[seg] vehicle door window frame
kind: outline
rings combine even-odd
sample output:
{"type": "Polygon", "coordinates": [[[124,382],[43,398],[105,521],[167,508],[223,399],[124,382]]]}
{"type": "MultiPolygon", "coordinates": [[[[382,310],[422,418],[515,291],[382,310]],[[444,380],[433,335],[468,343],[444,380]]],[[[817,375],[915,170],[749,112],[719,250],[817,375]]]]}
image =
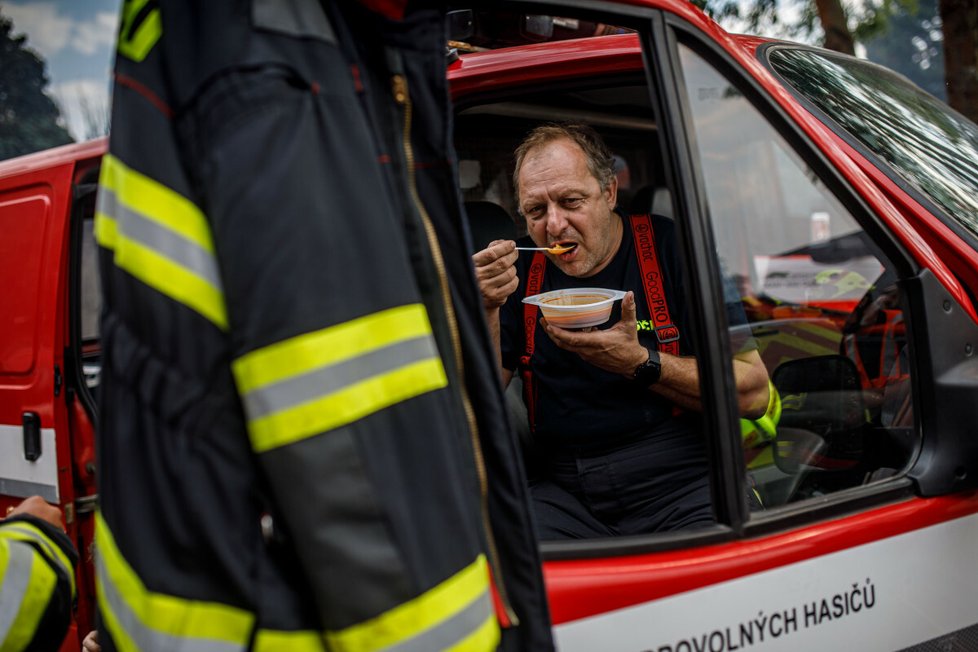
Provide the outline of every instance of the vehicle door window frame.
{"type": "MultiPolygon", "coordinates": [[[[704,411],[702,423],[705,433],[730,431],[731,437],[706,436],[711,487],[717,524],[695,530],[595,539],[539,542],[543,560],[583,559],[689,548],[741,538],[749,513],[744,497],[745,485],[739,451],[740,442],[732,434],[739,431],[739,417],[730,398],[734,384],[730,360],[732,356],[727,338],[713,338],[704,324],[726,324],[721,277],[713,246],[712,227],[706,214],[692,206],[705,206],[705,201],[691,197],[703,184],[679,184],[676,179],[691,178],[693,163],[685,136],[687,127],[679,107],[681,87],[676,85],[678,60],[674,45],[669,45],[663,11],[647,7],[626,7],[599,2],[582,2],[574,5],[573,16],[635,29],[641,42],[644,71],[652,105],[652,118],[659,126],[659,134],[670,134],[659,138],[660,157],[665,163],[665,182],[673,194],[674,211],[684,219],[677,219],[676,229],[690,309],[690,323],[683,337],[694,338],[704,404],[722,405],[724,409],[704,411]],[[721,463],[731,468],[720,468],[721,463]]],[[[487,96],[480,94],[470,96],[477,101],[487,96]]],[[[516,1],[525,10],[533,5],[516,1]]],[[[468,106],[469,97],[461,101],[468,106]]]]}
{"type": "MultiPolygon", "coordinates": [[[[663,35],[652,44],[659,59],[668,63],[661,74],[669,76],[663,88],[668,89],[669,107],[673,121],[682,124],[681,131],[671,130],[674,140],[681,137],[683,142],[674,146],[688,159],[681,164],[687,183],[672,187],[678,201],[686,201],[683,210],[689,224],[701,229],[691,238],[697,246],[686,254],[710,258],[708,268],[713,280],[709,285],[714,297],[703,299],[706,304],[723,305],[714,237],[709,215],[706,211],[705,187],[679,55],[679,43],[699,56],[742,93],[746,99],[810,168],[884,254],[901,280],[916,277],[920,268],[850,184],[803,131],[751,76],[744,74],[731,55],[677,15],[666,13],[664,17],[663,35]]],[[[821,505],[799,504],[777,509],[770,513],[760,512],[747,519],[746,513],[728,505],[731,513],[744,518],[730,523],[736,532],[747,535],[783,529],[792,525],[911,495],[913,486],[907,477],[899,477],[883,486],[857,487],[840,496],[834,494],[821,505]]],[[[723,418],[717,419],[720,433],[728,433],[717,447],[725,457],[711,460],[726,476],[716,486],[725,490],[728,503],[743,495],[745,478],[741,458],[735,452],[740,445],[740,435],[733,398],[733,381],[729,362],[732,352],[725,350],[718,359],[712,355],[699,364],[713,376],[718,365],[724,368],[722,384],[715,377],[710,384],[724,386],[726,393],[716,405],[723,405],[723,418]]],[[[911,368],[917,369],[914,341],[908,342],[911,368]]],[[[918,374],[913,374],[913,400],[917,402],[918,374]]],[[[714,323],[727,327],[725,314],[721,311],[714,323]]],[[[901,306],[906,316],[912,314],[905,296],[901,306]]],[[[920,436],[920,417],[915,415],[915,430],[920,436]]],[[[698,260],[695,273],[700,273],[703,266],[698,260]]]]}
{"type": "Polygon", "coordinates": [[[666,177],[672,192],[677,213],[684,217],[676,223],[691,300],[691,327],[695,336],[702,405],[716,408],[703,410],[703,431],[713,434],[706,437],[715,515],[718,522],[727,525],[735,535],[741,535],[750,514],[744,497],[747,489],[739,452],[739,416],[733,400],[735,385],[730,361],[733,355],[728,337],[712,337],[704,325],[712,324],[715,332],[727,333],[727,318],[716,246],[707,206],[706,185],[701,175],[695,140],[686,100],[679,54],[671,24],[679,17],[659,12],[652,20],[651,33],[642,40],[643,53],[652,53],[652,61],[645,59],[647,73],[657,77],[652,83],[659,89],[663,124],[660,141],[665,149],[666,177]]]}

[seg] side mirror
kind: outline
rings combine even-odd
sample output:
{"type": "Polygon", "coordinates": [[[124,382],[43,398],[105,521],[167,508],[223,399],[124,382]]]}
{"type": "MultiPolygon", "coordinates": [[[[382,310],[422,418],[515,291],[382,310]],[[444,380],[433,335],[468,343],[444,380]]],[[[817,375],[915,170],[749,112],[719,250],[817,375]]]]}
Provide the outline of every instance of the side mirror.
{"type": "Polygon", "coordinates": [[[844,471],[856,467],[863,458],[866,420],[862,389],[857,368],[851,359],[840,355],[832,355],[800,359],[783,363],[775,371],[771,379],[781,395],[782,411],[774,447],[776,464],[783,472],[795,474],[803,470],[844,471]]]}
{"type": "Polygon", "coordinates": [[[457,41],[464,41],[470,38],[474,33],[474,14],[472,10],[453,10],[446,13],[446,34],[448,40],[457,41]]]}
{"type": "Polygon", "coordinates": [[[532,41],[544,41],[548,40],[553,36],[554,28],[554,21],[552,16],[544,15],[522,15],[520,34],[526,39],[532,41]]]}

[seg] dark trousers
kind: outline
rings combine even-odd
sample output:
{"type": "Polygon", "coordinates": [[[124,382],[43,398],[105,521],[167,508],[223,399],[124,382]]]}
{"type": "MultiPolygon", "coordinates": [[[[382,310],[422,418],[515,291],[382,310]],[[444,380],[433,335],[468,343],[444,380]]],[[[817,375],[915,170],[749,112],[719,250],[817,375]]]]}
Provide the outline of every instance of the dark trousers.
{"type": "Polygon", "coordinates": [[[708,526],[715,522],[712,506],[703,438],[683,421],[671,421],[647,433],[605,445],[571,445],[553,441],[540,444],[541,463],[537,477],[531,479],[530,488],[539,536],[544,540],[603,537],[658,532],[708,526]]]}

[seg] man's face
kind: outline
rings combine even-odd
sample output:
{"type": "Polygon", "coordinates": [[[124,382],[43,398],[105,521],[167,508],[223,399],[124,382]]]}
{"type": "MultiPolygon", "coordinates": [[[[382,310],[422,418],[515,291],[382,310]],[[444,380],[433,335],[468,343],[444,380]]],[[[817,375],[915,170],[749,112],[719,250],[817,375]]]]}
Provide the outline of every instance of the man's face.
{"type": "Polygon", "coordinates": [[[541,247],[576,244],[575,248],[564,254],[548,254],[551,260],[567,275],[580,278],[592,276],[607,266],[614,256],[621,242],[622,228],[621,220],[613,211],[616,202],[617,182],[613,179],[608,188],[602,189],[598,181],[589,171],[584,153],[578,145],[569,139],[562,138],[530,150],[525,156],[519,174],[519,207],[526,219],[529,233],[536,245],[541,247]]]}

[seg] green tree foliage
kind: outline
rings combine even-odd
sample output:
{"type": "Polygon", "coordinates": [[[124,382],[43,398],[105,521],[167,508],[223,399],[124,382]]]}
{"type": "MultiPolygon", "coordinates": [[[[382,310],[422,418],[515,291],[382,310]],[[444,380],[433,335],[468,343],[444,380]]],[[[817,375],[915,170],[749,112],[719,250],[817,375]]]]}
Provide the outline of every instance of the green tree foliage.
{"type": "Polygon", "coordinates": [[[823,47],[851,53],[853,42],[866,44],[869,58],[901,72],[973,121],[978,121],[978,0],[870,0],[842,4],[842,0],[748,0],[742,4],[734,0],[690,0],[719,21],[734,19],[741,21],[749,32],[778,33],[788,38],[809,41],[821,31],[823,47]],[[784,13],[792,15],[792,23],[783,23],[780,17],[784,13]],[[944,74],[937,82],[932,68],[944,74]]]}
{"type": "Polygon", "coordinates": [[[0,160],[73,142],[72,137],[62,125],[60,112],[56,104],[43,92],[49,81],[46,72],[46,64],[36,53],[25,47],[26,36],[12,36],[13,25],[11,20],[0,14],[0,160]]]}
{"type": "Polygon", "coordinates": [[[918,0],[916,7],[899,7],[890,15],[883,28],[863,39],[868,59],[900,73],[931,94],[943,101],[947,100],[944,77],[943,38],[937,0],[918,0]]]}

